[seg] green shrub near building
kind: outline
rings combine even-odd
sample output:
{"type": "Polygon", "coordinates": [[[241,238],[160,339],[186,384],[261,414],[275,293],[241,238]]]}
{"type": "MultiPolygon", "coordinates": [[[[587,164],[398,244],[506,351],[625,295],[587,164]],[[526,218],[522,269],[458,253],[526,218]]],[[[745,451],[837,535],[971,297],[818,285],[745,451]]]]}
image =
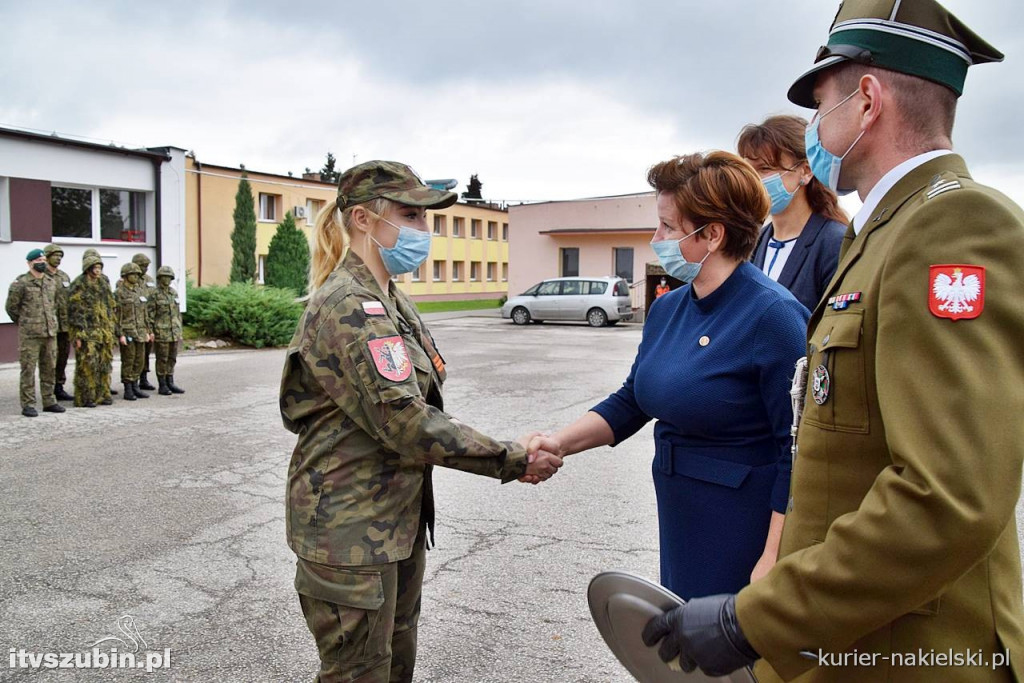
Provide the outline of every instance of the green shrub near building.
{"type": "Polygon", "coordinates": [[[241,344],[255,348],[285,346],[289,343],[305,306],[295,300],[295,294],[291,290],[257,286],[250,283],[235,283],[225,286],[208,286],[194,289],[189,280],[187,295],[188,307],[183,316],[184,324],[196,329],[206,336],[233,339],[241,344]]]}

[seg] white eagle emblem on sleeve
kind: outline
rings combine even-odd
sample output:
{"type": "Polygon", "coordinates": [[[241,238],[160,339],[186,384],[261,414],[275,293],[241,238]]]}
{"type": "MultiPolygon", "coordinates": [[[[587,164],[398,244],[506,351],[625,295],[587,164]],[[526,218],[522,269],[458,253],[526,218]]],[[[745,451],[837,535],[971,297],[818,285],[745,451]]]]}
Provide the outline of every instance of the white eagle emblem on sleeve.
{"type": "Polygon", "coordinates": [[[977,274],[971,274],[964,277],[962,270],[958,268],[953,271],[953,276],[940,272],[934,279],[932,289],[935,298],[941,302],[937,308],[941,311],[957,314],[967,312],[973,312],[975,306],[971,304],[977,300],[981,292],[981,282],[977,274]]]}

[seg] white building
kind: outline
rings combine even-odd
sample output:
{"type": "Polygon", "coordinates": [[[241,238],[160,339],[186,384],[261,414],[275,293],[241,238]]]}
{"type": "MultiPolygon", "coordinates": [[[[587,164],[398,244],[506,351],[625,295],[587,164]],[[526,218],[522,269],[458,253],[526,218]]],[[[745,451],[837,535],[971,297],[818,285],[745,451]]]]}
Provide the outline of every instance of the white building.
{"type": "MultiPolygon", "coordinates": [[[[174,283],[184,304],[185,292],[185,150],[173,147],[136,150],[0,128],[0,295],[6,300],[8,288],[17,276],[27,271],[26,256],[29,251],[55,242],[64,249],[62,269],[74,278],[81,273],[82,252],[91,247],[99,251],[104,262],[104,270],[113,284],[118,279],[121,267],[140,251],[151,257],[150,276],[162,265],[170,265],[178,276],[174,283]]],[[[17,360],[17,328],[4,311],[0,309],[0,362],[17,360]]]]}

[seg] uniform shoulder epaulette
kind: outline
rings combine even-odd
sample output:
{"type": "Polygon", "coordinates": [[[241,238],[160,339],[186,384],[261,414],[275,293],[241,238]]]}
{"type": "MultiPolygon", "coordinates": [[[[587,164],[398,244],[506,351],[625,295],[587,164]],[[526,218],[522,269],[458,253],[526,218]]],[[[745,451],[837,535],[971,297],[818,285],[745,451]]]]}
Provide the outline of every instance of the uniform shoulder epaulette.
{"type": "Polygon", "coordinates": [[[946,192],[961,189],[962,185],[956,174],[947,171],[936,175],[932,178],[926,193],[926,199],[930,200],[937,196],[946,192]]]}

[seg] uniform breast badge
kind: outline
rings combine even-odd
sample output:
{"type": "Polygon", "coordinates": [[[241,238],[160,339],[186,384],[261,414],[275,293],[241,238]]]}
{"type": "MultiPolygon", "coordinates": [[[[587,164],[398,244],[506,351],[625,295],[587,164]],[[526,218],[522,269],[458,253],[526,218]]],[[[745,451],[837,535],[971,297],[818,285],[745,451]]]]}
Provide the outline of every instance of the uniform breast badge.
{"type": "Polygon", "coordinates": [[[812,374],[811,383],[812,397],[817,405],[822,405],[828,400],[830,389],[830,377],[827,368],[823,365],[818,365],[812,374]]]}
{"type": "Polygon", "coordinates": [[[403,381],[411,375],[411,365],[403,339],[398,335],[371,340],[367,343],[376,368],[380,375],[389,380],[397,382],[403,381]]]}
{"type": "Polygon", "coordinates": [[[930,289],[929,294],[929,310],[936,317],[954,320],[977,318],[982,312],[984,307],[985,275],[985,267],[970,265],[931,265],[929,276],[930,289]]]}

